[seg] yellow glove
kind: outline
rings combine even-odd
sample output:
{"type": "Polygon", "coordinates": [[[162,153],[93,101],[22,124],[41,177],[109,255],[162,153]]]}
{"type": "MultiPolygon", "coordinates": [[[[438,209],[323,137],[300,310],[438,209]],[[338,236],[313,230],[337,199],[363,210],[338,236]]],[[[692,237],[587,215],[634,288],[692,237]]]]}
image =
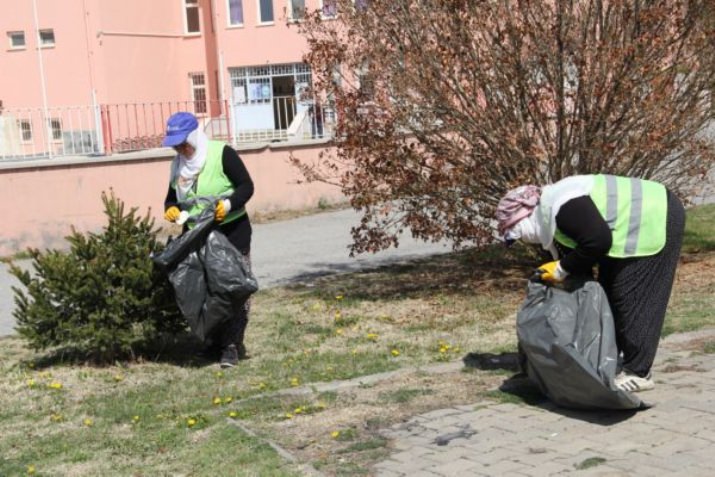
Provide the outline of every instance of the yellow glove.
{"type": "Polygon", "coordinates": [[[541,272],[540,277],[542,281],[550,283],[560,283],[567,277],[569,273],[564,270],[561,266],[559,261],[552,261],[542,265],[538,268],[538,272],[541,272]]]}
{"type": "Polygon", "coordinates": [[[216,205],[215,214],[215,221],[220,223],[224,220],[227,214],[227,208],[224,200],[219,200],[216,205]]]}
{"type": "Polygon", "coordinates": [[[165,220],[169,221],[170,222],[174,222],[179,218],[180,214],[180,210],[179,208],[175,206],[170,206],[165,212],[164,216],[165,220]]]}

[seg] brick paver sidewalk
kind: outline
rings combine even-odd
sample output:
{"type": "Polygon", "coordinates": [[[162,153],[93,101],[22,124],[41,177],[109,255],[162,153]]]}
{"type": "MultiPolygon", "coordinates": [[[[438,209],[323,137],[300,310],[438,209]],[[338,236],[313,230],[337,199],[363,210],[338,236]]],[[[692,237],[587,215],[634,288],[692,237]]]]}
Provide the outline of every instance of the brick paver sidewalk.
{"type": "Polygon", "coordinates": [[[561,474],[611,476],[644,476],[681,475],[690,477],[715,475],[715,355],[690,350],[687,343],[715,341],[715,329],[694,333],[671,336],[661,344],[654,369],[656,389],[642,394],[643,400],[656,405],[649,410],[637,412],[579,412],[564,410],[546,402],[537,405],[485,402],[434,411],[415,417],[409,421],[385,431],[384,435],[392,440],[393,454],[374,468],[379,476],[533,476],[561,474]]]}

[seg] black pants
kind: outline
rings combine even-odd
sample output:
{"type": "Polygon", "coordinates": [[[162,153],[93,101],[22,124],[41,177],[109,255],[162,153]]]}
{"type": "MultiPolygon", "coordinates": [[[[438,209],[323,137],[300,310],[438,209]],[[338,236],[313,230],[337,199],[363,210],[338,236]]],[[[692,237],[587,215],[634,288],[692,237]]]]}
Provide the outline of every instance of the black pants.
{"type": "Polygon", "coordinates": [[[618,349],[623,353],[623,368],[643,378],[650,372],[656,353],[679,259],[685,223],[685,213],[682,202],[668,190],[667,204],[668,204],[665,247],[657,254],[652,256],[622,259],[606,258],[599,263],[599,281],[607,294],[614,318],[618,349]]]}

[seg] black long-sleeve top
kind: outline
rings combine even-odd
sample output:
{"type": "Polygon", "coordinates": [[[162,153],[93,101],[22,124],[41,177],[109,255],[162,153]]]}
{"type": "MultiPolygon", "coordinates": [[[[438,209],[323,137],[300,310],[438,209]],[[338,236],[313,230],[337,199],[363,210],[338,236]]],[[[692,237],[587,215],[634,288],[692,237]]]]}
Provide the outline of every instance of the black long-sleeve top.
{"type": "Polygon", "coordinates": [[[576,242],[575,248],[571,249],[555,242],[559,251],[561,267],[569,273],[590,274],[594,264],[608,253],[612,244],[612,233],[608,225],[589,196],[581,196],[568,201],[561,206],[556,216],[556,225],[559,230],[576,242]]]}
{"type": "MultiPolygon", "coordinates": [[[[222,165],[224,173],[234,186],[234,192],[229,198],[231,205],[231,211],[239,210],[244,207],[254,192],[254,184],[243,161],[234,149],[226,144],[222,153],[222,165]]],[[[220,226],[220,230],[228,237],[232,244],[245,254],[249,252],[252,232],[248,214],[244,214],[241,218],[220,226]]],[[[165,210],[173,206],[179,206],[176,191],[170,183],[164,204],[165,210]]]]}

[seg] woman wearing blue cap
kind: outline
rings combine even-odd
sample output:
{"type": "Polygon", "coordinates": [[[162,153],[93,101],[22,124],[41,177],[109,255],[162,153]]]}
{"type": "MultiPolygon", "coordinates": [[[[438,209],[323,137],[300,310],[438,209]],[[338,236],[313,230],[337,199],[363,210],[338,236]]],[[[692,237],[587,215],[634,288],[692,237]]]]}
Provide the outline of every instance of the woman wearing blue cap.
{"type": "MultiPolygon", "coordinates": [[[[205,196],[226,197],[216,203],[215,221],[221,224],[218,228],[241,253],[250,265],[250,249],[252,229],[245,205],[254,193],[253,182],[243,162],[234,149],[222,142],[210,140],[200,128],[196,116],[187,112],[177,112],[167,120],[167,132],[162,144],[173,148],[177,154],[172,162],[169,188],[165,200],[165,219],[175,223],[182,213],[178,205],[192,198],[205,196]]],[[[234,317],[215,332],[211,338],[211,346],[221,352],[220,367],[231,367],[247,357],[244,339],[250,307],[250,299],[241,304],[237,304],[234,317]]],[[[196,213],[201,207],[197,205],[189,210],[190,214],[196,213]]]]}

